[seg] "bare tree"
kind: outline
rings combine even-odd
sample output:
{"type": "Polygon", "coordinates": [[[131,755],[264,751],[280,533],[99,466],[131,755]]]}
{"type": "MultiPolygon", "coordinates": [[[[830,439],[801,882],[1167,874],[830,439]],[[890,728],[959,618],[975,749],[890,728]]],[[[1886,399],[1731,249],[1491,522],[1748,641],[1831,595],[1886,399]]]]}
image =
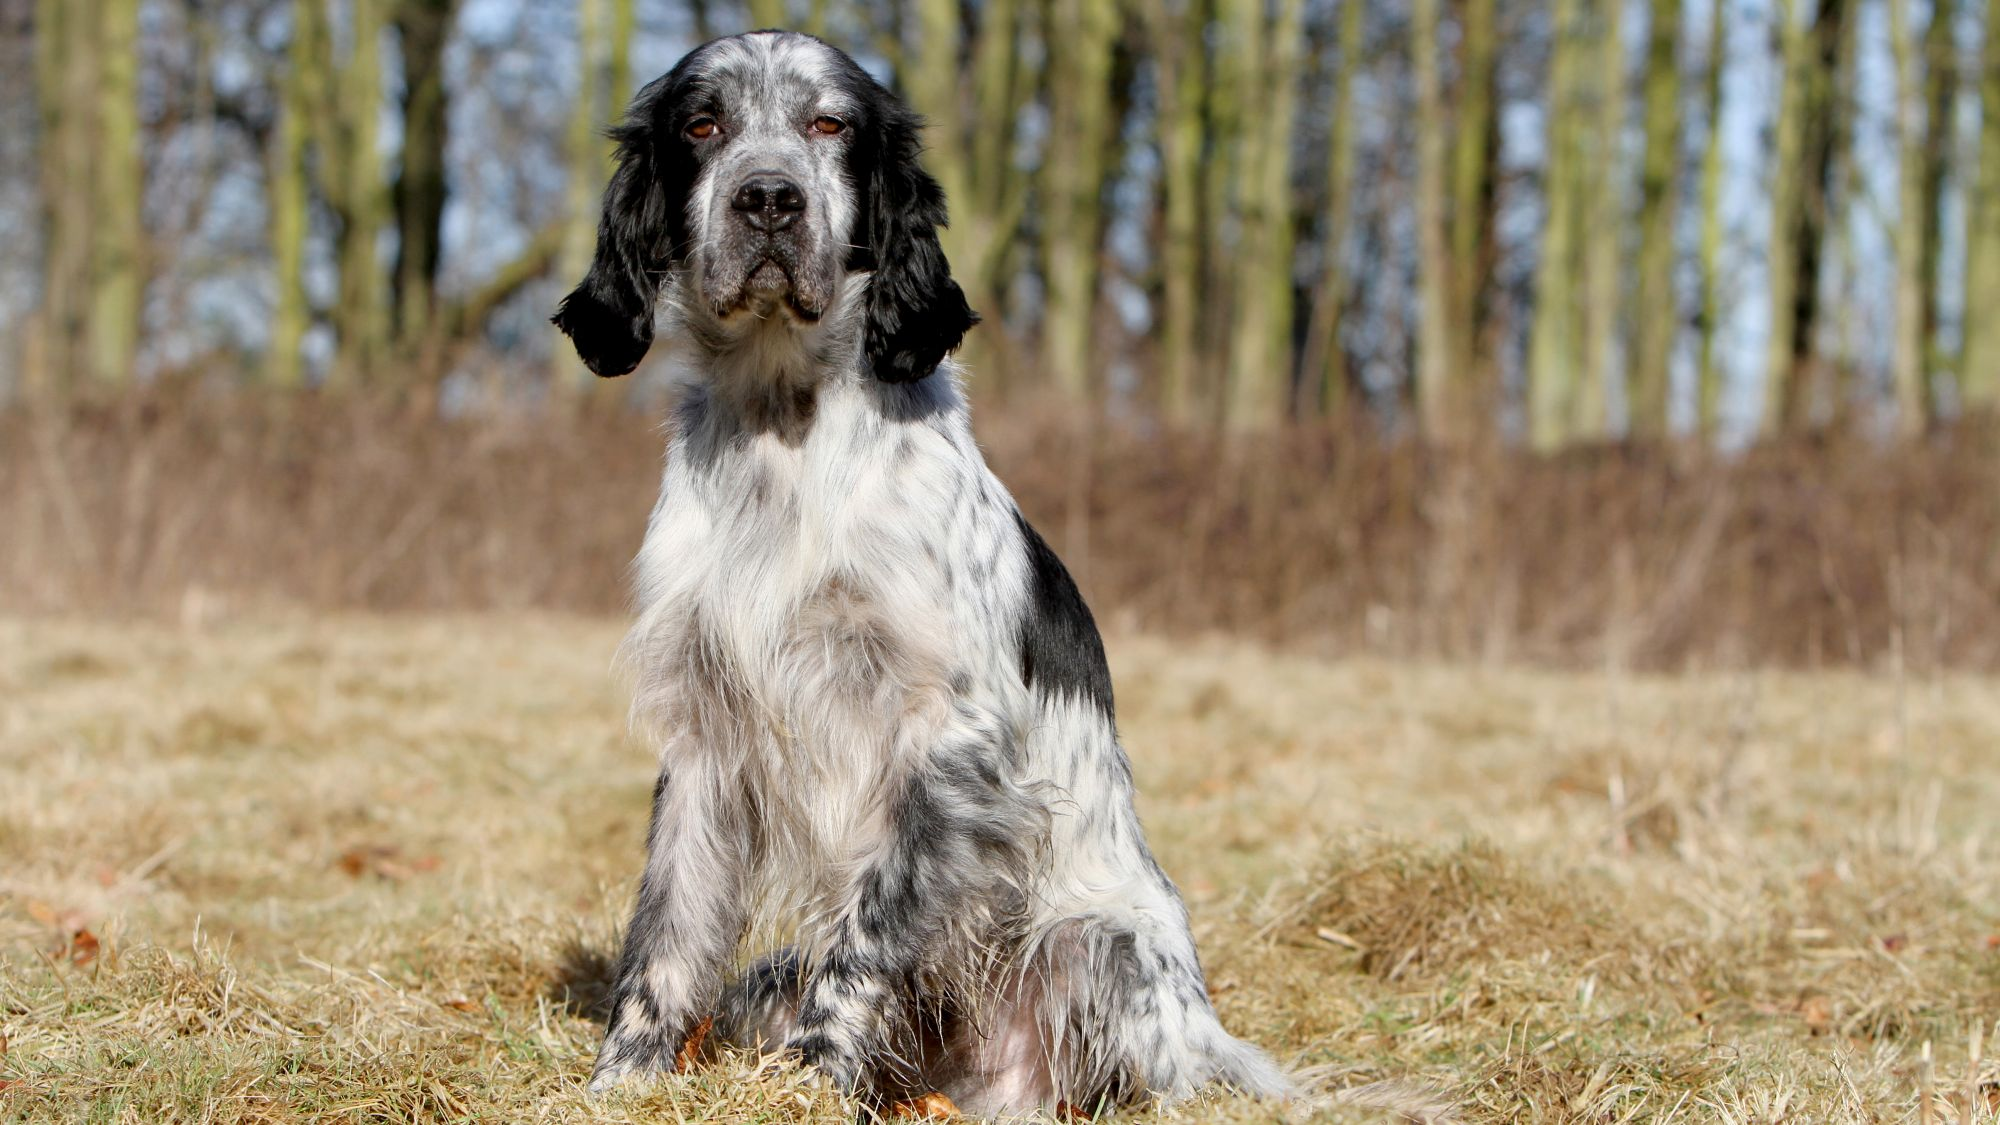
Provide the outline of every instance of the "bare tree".
{"type": "Polygon", "coordinates": [[[1808,420],[1818,367],[1815,338],[1820,310],[1820,276],[1836,152],[1846,134],[1835,106],[1836,91],[1842,87],[1843,44],[1847,31],[1847,0],[1820,0],[1809,33],[1794,18],[1795,0],[1784,0],[1782,7],[1785,78],[1779,121],[1772,194],[1771,275],[1771,328],[1763,425],[1766,433],[1804,428],[1808,420]]]}
{"type": "Polygon", "coordinates": [[[1972,197],[1965,298],[1966,342],[1962,372],[1963,397],[1969,407],[1988,411],[2000,404],[2000,317],[1993,312],[2000,308],[2000,0],[1988,0],[1980,88],[1981,119],[1976,187],[1972,197]]]}
{"type": "Polygon", "coordinates": [[[1545,215],[1540,245],[1528,363],[1529,426],[1531,443],[1539,450],[1552,450],[1569,440],[1575,430],[1581,382],[1587,377],[1580,335],[1577,286],[1584,206],[1580,184],[1587,107],[1581,94],[1589,40],[1582,0],[1555,0],[1544,143],[1546,156],[1541,183],[1545,215]]]}
{"type": "Polygon", "coordinates": [[[1423,432],[1433,440],[1446,441],[1462,439],[1461,409],[1456,381],[1463,356],[1455,334],[1464,327],[1454,323],[1454,269],[1465,266],[1451,257],[1446,198],[1447,124],[1438,71],[1438,0],[1415,0],[1411,6],[1410,45],[1416,89],[1417,184],[1415,205],[1419,248],[1418,273],[1418,328],[1416,393],[1423,432]]]}
{"type": "Polygon", "coordinates": [[[1919,120],[1924,95],[1906,5],[1898,0],[1886,0],[1895,72],[1895,116],[1898,147],[1899,185],[1893,247],[1896,271],[1894,340],[1892,350],[1892,375],[1898,427],[1906,437],[1921,433],[1928,422],[1927,386],[1923,371],[1925,362],[1924,253],[1923,245],[1926,204],[1924,200],[1926,146],[1919,120]]]}
{"type": "Polygon", "coordinates": [[[1699,267],[1700,271],[1699,352],[1697,367],[1697,425],[1702,436],[1712,438],[1716,433],[1722,379],[1715,348],[1721,319],[1722,254],[1724,235],[1722,208],[1723,139],[1722,122],[1722,78],[1726,64],[1728,0],[1713,0],[1710,10],[1710,33],[1703,94],[1707,130],[1700,173],[1700,222],[1699,267]]]}
{"type": "Polygon", "coordinates": [[[1100,251],[1103,236],[1101,198],[1109,171],[1114,129],[1111,81],[1112,48],[1119,29],[1119,6],[1088,0],[1052,0],[1047,11],[1049,65],[1046,77],[1051,124],[1041,168],[1041,255],[1045,286],[1042,332],[1046,372],[1062,395],[1079,401],[1091,394],[1100,251]]]}
{"type": "Polygon", "coordinates": [[[1362,48],[1365,0],[1341,0],[1333,112],[1327,143],[1326,191],[1327,201],[1320,242],[1320,275],[1313,291],[1301,368],[1308,387],[1316,382],[1322,415],[1333,418],[1343,415],[1350,376],[1337,333],[1349,292],[1346,245],[1354,219],[1353,205],[1357,150],[1353,76],[1363,67],[1362,48]]]}
{"type": "Polygon", "coordinates": [[[1257,42],[1247,71],[1260,112],[1249,117],[1244,135],[1242,188],[1238,205],[1243,242],[1237,263],[1238,283],[1226,420],[1234,430],[1267,428],[1282,420],[1291,398],[1293,308],[1293,221],[1290,156],[1297,98],[1304,0],[1277,0],[1275,16],[1264,19],[1261,4],[1241,4],[1240,26],[1245,40],[1257,42]]]}
{"type": "Polygon", "coordinates": [[[1673,282],[1681,131],[1681,88],[1679,50],[1683,6],[1679,0],[1654,0],[1650,6],[1645,84],[1645,152],[1642,165],[1639,213],[1640,241],[1636,278],[1631,416],[1633,433],[1656,440],[1666,436],[1669,418],[1669,365],[1679,323],[1673,282]]]}
{"type": "Polygon", "coordinates": [[[431,336],[438,303],[437,286],[446,193],[445,156],[447,147],[448,95],[444,78],[444,50],[455,14],[456,0],[397,0],[392,20],[399,36],[403,81],[401,162],[393,193],[398,241],[392,296],[395,334],[405,353],[425,345],[431,336]]]}

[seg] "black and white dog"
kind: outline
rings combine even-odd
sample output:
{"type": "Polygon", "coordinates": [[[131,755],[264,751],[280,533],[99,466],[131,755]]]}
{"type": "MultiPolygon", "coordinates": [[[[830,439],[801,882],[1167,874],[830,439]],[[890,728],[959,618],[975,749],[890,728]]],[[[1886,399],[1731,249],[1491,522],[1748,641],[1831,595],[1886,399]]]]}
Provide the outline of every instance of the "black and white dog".
{"type": "Polygon", "coordinates": [[[597,375],[625,374],[647,353],[661,306],[684,383],[662,487],[636,566],[638,619],[624,649],[637,681],[635,718],[661,749],[647,860],[591,1088],[675,1066],[708,1017],[727,1041],[784,1049],[867,1098],[886,1100],[939,1090],[972,1114],[1099,1108],[1188,1095],[1213,1082],[1265,1097],[1288,1095],[1292,1082],[1263,1053],[1224,1032],[1209,1002],[1182,900],[1149,851],[1133,806],[1133,780],[1114,727],[1111,684],[1098,632],[1070,577],[981,459],[949,352],[975,322],[936,237],[947,216],[938,184],[919,167],[919,120],[844,54],[807,35],[762,32],[709,42],[638,93],[621,127],[593,265],[554,318],[597,375]],[[741,946],[782,933],[792,938],[729,982],[741,946]]]}

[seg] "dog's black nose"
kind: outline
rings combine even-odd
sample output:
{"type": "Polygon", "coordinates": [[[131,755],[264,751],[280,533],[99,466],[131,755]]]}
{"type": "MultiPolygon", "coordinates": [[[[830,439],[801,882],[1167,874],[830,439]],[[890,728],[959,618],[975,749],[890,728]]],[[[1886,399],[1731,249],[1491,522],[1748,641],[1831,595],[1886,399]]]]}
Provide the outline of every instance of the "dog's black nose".
{"type": "Polygon", "coordinates": [[[753,175],[738,188],[731,198],[732,209],[743,215],[746,222],[755,229],[773,234],[791,225],[805,209],[806,201],[802,190],[794,181],[779,175],[760,173],[753,175]]]}

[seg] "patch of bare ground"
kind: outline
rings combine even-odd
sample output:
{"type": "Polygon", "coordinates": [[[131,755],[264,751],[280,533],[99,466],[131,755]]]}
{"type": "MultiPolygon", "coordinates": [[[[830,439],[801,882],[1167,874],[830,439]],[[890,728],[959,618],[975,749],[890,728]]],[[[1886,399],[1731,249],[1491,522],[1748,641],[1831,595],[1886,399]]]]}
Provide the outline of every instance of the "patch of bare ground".
{"type": "MultiPolygon", "coordinates": [[[[2000,689],[1982,677],[1769,674],[1656,678],[1372,661],[1320,662],[1229,642],[1113,636],[1110,649],[1146,818],[1162,861],[1186,889],[1224,1020],[1311,1075],[1316,1101],[1283,1109],[1223,1098],[1130,1119],[1532,1122],[1862,1122],[1996,1120],[2000,1076],[1979,1039],[2000,1017],[2000,870],[1987,829],[2000,799],[2000,689]]],[[[638,865],[652,762],[625,734],[613,622],[530,616],[343,618],[256,616],[201,627],[0,620],[0,1117],[17,1121],[851,1121],[857,1109],[794,1071],[763,1073],[747,1055],[594,1105],[583,1098],[608,968],[638,865]]]]}

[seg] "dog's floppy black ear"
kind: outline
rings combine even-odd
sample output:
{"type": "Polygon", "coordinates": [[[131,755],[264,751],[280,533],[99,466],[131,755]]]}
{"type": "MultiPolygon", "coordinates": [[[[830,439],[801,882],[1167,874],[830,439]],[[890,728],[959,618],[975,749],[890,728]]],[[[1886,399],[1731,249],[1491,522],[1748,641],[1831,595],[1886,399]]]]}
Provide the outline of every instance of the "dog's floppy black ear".
{"type": "Polygon", "coordinates": [[[909,382],[928,376],[979,319],[952,277],[936,231],[947,222],[946,204],[939,183],[920,167],[920,118],[882,94],[876,122],[866,133],[871,143],[857,147],[864,197],[859,217],[864,229],[850,266],[874,269],[868,295],[864,345],[866,360],[876,377],[888,382],[909,382]]]}
{"type": "Polygon", "coordinates": [[[598,376],[615,377],[634,370],[651,346],[655,301],[677,250],[686,243],[686,195],[693,171],[684,146],[660,143],[655,118],[668,81],[665,77],[641,90],[612,136],[616,144],[616,168],[606,188],[593,261],[581,283],[562,300],[552,321],[570,338],[587,367],[598,376]]]}

